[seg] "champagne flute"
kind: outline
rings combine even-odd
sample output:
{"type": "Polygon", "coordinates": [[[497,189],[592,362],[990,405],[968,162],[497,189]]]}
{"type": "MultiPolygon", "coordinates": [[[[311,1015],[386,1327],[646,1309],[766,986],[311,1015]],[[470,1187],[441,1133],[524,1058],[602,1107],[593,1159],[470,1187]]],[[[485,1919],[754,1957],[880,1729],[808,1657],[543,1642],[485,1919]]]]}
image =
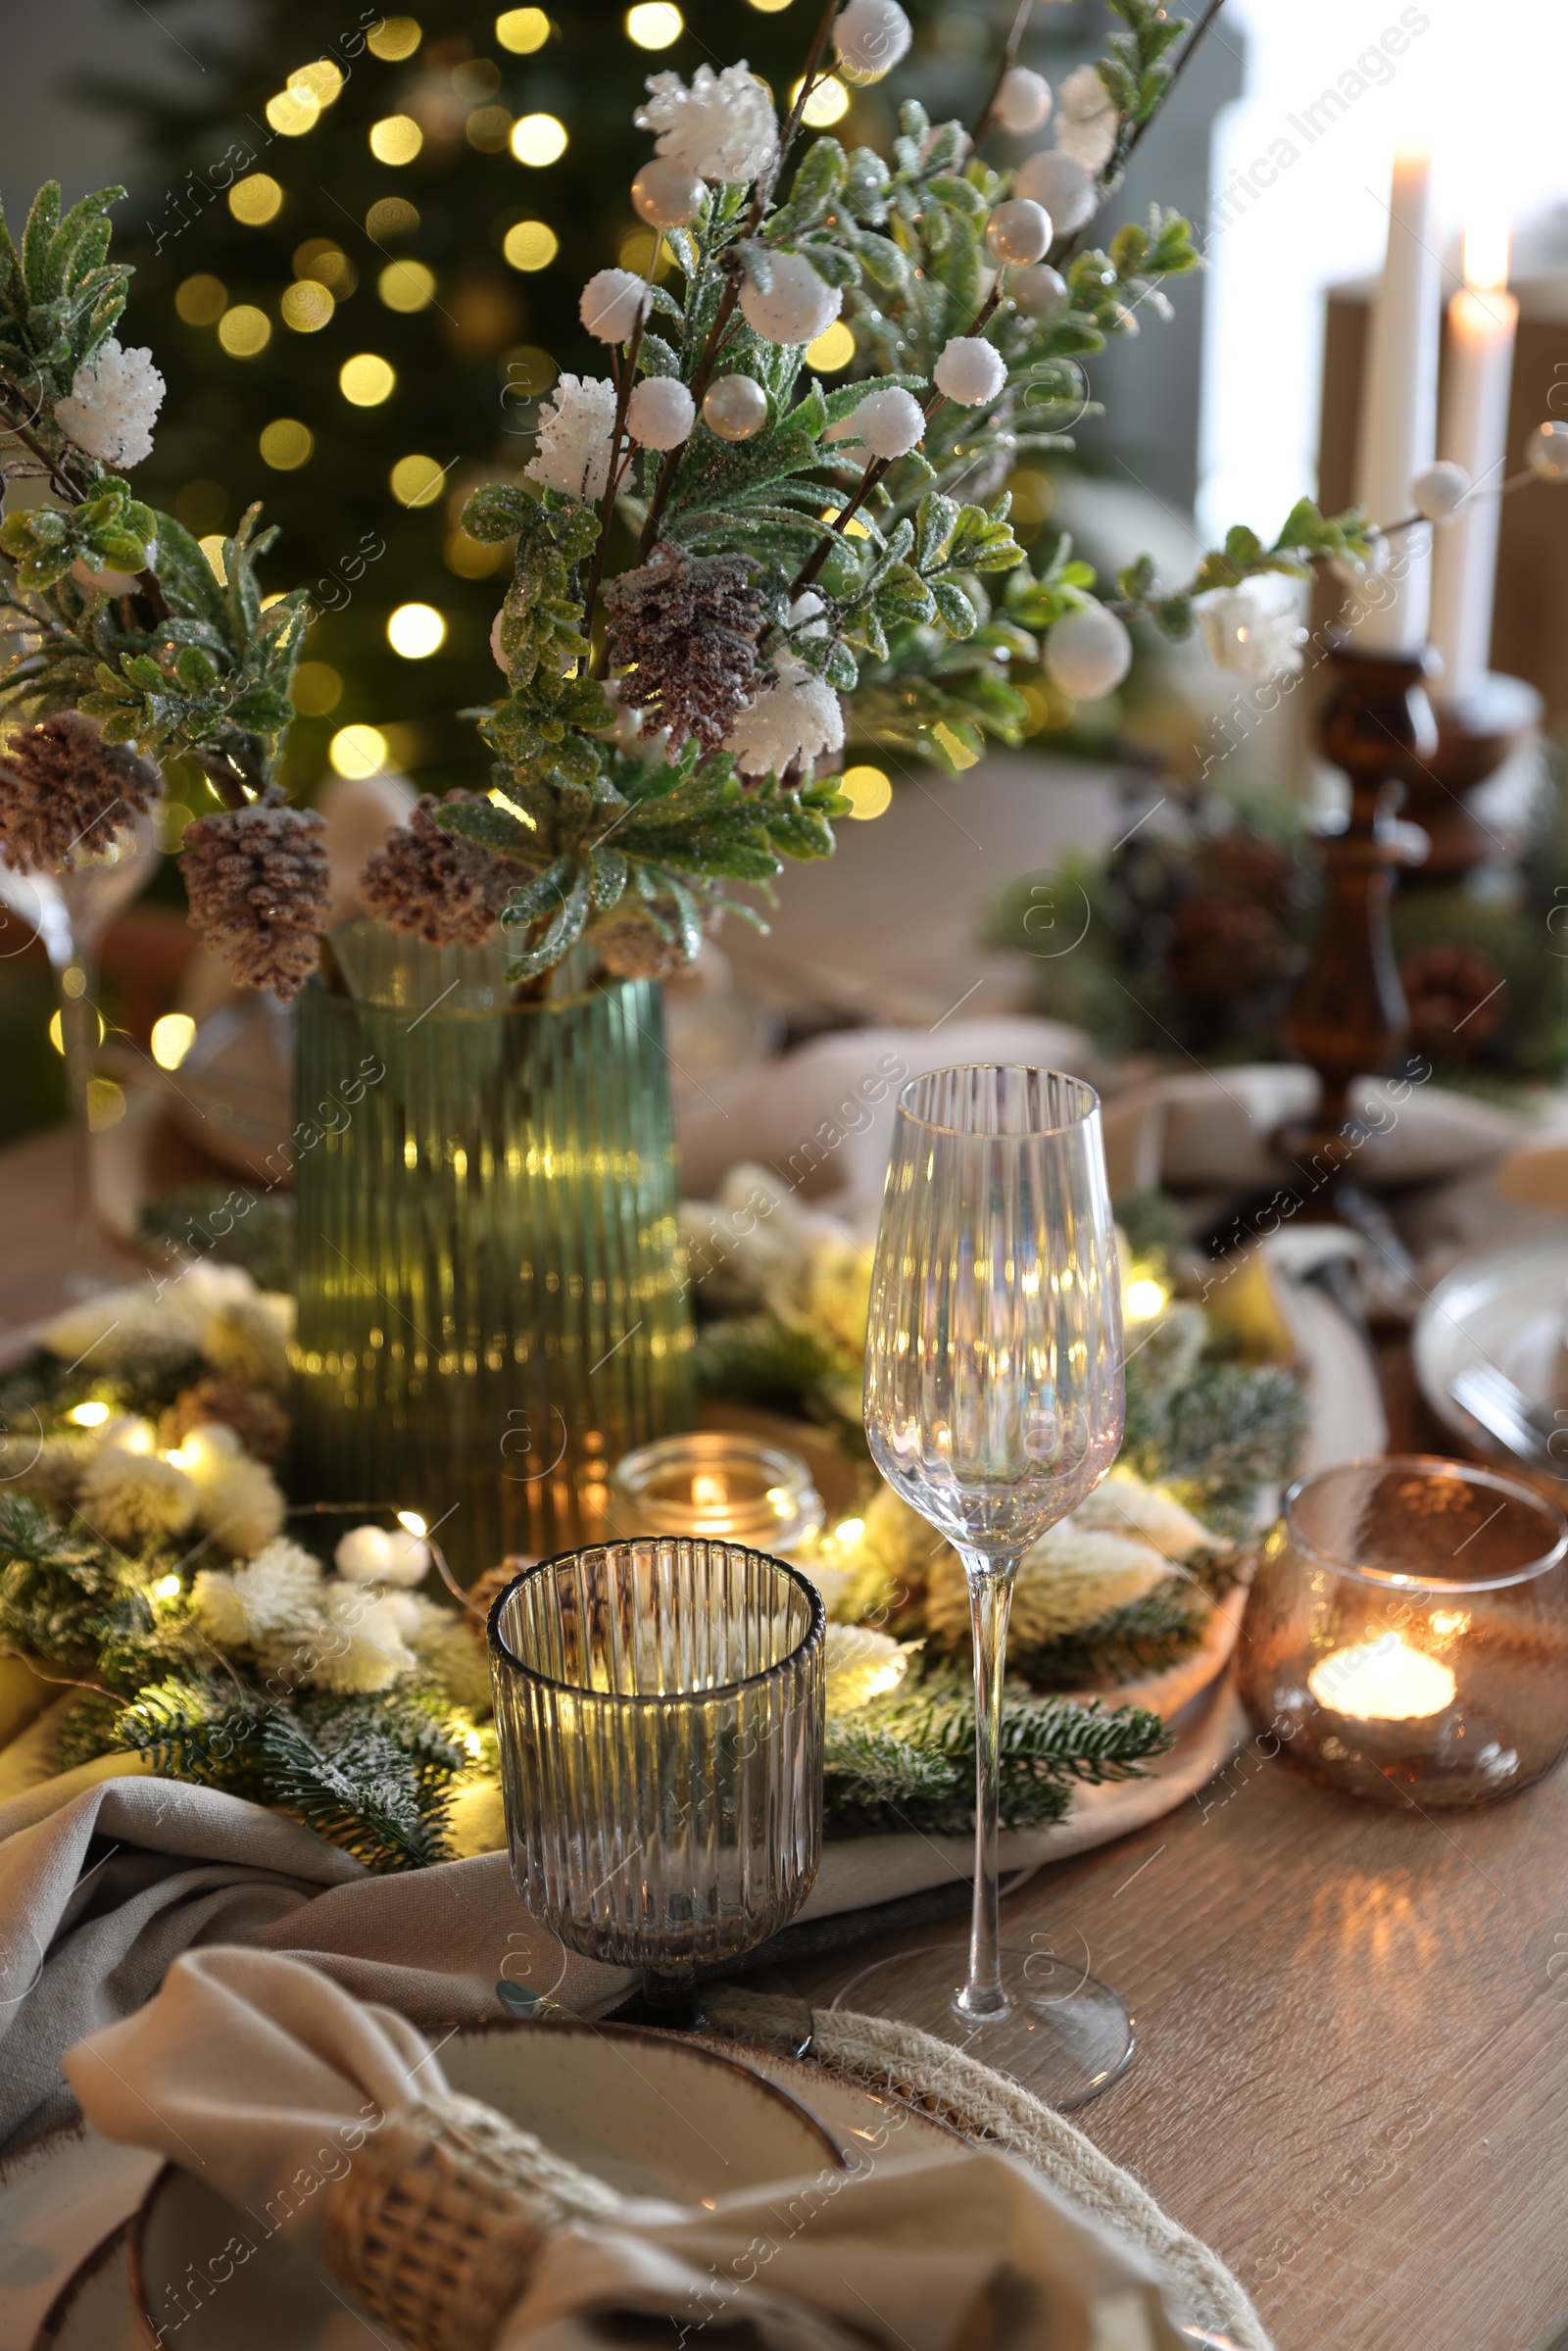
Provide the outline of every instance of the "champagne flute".
{"type": "Polygon", "coordinates": [[[1073,1962],[1001,1947],[998,1883],[999,1736],[1007,1622],[1016,1568],[1032,1543],[1087,1496],[1113,1464],[1122,1438],[1123,1391],[1119,1276],[1096,1093],[1073,1076],[1023,1067],[969,1066],[936,1070],[911,1081],[900,1096],[872,1278],[863,1412],[871,1453],[887,1482],[960,1551],[970,1591],[977,1716],[975,1863],[972,1927],[966,1973],[957,1946],[897,1956],[864,1971],[837,1995],[846,2007],[872,2008],[955,2041],[1060,2107],[1080,2103],[1114,2080],[1132,2053],[1131,2023],[1120,1997],[1073,1962]]]}

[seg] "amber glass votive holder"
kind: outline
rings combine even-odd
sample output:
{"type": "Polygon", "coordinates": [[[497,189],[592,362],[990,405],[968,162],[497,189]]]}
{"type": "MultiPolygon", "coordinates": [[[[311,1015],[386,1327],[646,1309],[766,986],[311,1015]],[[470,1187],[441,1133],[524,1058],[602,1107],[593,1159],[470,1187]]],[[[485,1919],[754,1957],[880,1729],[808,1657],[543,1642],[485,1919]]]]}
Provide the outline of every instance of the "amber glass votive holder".
{"type": "Polygon", "coordinates": [[[533,1914],[578,1953],[643,1970],[645,2007],[656,2020],[688,2027],[700,2021],[697,1970],[733,1959],[778,1933],[807,1897],[821,1858],[826,1613],[815,1587],[788,1564],[737,1543],[652,1536],[578,1549],[522,1572],[496,1600],[488,1624],[505,1809],[514,1884],[533,1914]]]}
{"type": "Polygon", "coordinates": [[[1238,1650],[1239,1688],[1253,1724],[1290,1761],[1323,1784],[1369,1800],[1424,1810],[1475,1806],[1525,1788],[1552,1768],[1568,1746],[1568,1522],[1553,1504],[1520,1482],[1466,1463],[1428,1456],[1392,1456],[1341,1463],[1298,1481],[1289,1491],[1250,1594],[1238,1650]]]}

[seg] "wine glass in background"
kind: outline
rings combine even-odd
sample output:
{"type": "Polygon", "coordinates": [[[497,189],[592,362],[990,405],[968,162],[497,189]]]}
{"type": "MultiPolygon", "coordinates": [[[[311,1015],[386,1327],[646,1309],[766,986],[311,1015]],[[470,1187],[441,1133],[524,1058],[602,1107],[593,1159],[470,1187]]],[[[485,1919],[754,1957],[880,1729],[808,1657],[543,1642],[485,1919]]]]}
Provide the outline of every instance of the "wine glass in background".
{"type": "Polygon", "coordinates": [[[1121,1998],[1072,1962],[1001,1947],[998,1887],[999,1735],[1008,1612],[1017,1565],[1034,1542],[1085,1498],[1112,1466],[1122,1438],[1123,1389],[1119,1280],[1097,1095],[1075,1077],[1018,1066],[940,1069],[913,1080],[900,1096],[876,1249],[865,1363],[864,1417],[871,1453],[887,1482],[960,1551],[971,1595],[977,1720],[975,1883],[967,1973],[957,1946],[896,1956],[862,1972],[837,1995],[844,2006],[889,2015],[953,2041],[1060,2106],[1078,2104],[1113,2080],[1131,2053],[1131,2025],[1121,1998]]]}
{"type": "Polygon", "coordinates": [[[37,938],[46,950],[56,984],[61,1050],[66,1063],[69,1103],[74,1138],[74,1270],[70,1287],[88,1290],[113,1277],[104,1259],[104,1238],[94,1212],[91,1168],[91,1135],[102,1110],[95,1089],[97,1054],[105,1030],[100,1010],[99,956],[105,934],[114,916],[148,885],[159,863],[157,815],[146,811],[120,828],[105,850],[92,856],[77,854],[71,869],[60,873],[16,873],[0,858],[0,960],[25,950],[37,938]]]}

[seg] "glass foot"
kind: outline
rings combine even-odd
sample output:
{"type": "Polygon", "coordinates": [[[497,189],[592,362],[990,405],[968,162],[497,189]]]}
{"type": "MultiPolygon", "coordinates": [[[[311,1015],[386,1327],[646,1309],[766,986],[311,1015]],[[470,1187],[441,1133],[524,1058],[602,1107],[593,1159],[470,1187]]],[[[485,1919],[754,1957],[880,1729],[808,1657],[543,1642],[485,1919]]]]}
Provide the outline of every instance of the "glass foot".
{"type": "Polygon", "coordinates": [[[970,2019],[956,2003],[967,1973],[967,1942],[920,1948],[874,1963],[846,1982],[833,1996],[831,2007],[911,2025],[956,2046],[994,2070],[1013,2078],[1054,2108],[1065,2110],[1086,2104],[1113,2083],[1129,2066],[1135,2048],[1133,2021],[1119,1995],[1075,1961],[1039,1950],[1004,1949],[1000,1957],[1008,2009],[996,2019],[970,2019]]]}

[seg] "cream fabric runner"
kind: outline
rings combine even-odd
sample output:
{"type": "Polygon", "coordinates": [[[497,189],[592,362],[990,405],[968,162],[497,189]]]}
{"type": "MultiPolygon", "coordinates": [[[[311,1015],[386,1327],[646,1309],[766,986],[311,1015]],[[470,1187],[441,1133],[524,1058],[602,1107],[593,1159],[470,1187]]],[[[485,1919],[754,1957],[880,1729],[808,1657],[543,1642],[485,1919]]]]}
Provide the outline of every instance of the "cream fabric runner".
{"type": "MultiPolygon", "coordinates": [[[[243,1798],[143,1775],[123,1776],[123,1762],[111,1759],[43,1781],[0,1804],[0,1911],[11,1931],[0,1941],[0,2154],[12,2154],[75,2112],[58,2066],[64,2048],[150,1999],[178,1952],[202,1944],[246,1942],[302,1956],[360,1997],[380,2000],[423,2026],[499,2020],[510,2014],[496,1988],[505,1980],[591,2018],[615,2005],[635,1977],[569,1952],[526,1912],[513,1886],[508,1853],[493,1849],[426,1871],[378,1877],[312,1832],[243,1798]]],[[[1194,1796],[1247,1734],[1244,1718],[1226,1684],[1150,1778],[1078,1790],[1068,1819],[1047,1831],[1003,1837],[1004,1869],[1030,1869],[1129,1832],[1194,1796]]],[[[803,1917],[820,1918],[965,1877],[971,1866],[970,1840],[910,1835],[831,1842],[803,1917]]]]}

